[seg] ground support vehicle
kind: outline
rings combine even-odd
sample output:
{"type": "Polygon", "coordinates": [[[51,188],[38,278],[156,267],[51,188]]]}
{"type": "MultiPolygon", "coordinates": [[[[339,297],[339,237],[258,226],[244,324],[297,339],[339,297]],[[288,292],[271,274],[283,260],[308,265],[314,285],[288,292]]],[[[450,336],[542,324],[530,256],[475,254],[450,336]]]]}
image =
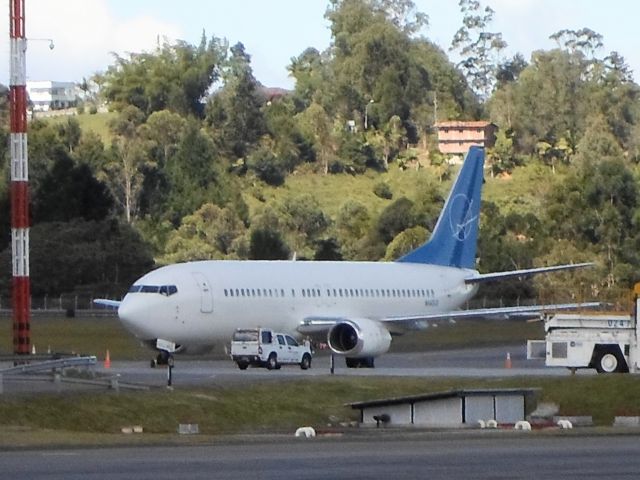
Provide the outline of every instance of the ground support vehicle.
{"type": "Polygon", "coordinates": [[[599,313],[553,314],[544,317],[545,340],[529,340],[527,344],[527,359],[544,359],[547,366],[560,366],[575,370],[579,368],[593,368],[599,373],[637,373],[640,369],[640,356],[638,322],[638,311],[640,300],[640,283],[634,287],[634,312],[630,315],[599,313]]]}
{"type": "Polygon", "coordinates": [[[268,329],[256,328],[254,329],[238,329],[234,333],[230,348],[231,357],[242,371],[250,366],[259,367],[265,367],[270,370],[277,369],[286,364],[297,364],[304,370],[311,368],[312,352],[310,343],[306,341],[300,344],[291,335],[275,332],[268,329]]]}

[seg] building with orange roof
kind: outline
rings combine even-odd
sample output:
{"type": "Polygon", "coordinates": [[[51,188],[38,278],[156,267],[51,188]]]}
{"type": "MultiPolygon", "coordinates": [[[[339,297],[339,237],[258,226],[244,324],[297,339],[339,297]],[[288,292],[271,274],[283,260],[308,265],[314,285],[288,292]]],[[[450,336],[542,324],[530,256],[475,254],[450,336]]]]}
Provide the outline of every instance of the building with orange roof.
{"type": "Polygon", "coordinates": [[[436,123],[436,127],[438,134],[438,143],[439,151],[444,154],[463,155],[467,152],[470,146],[475,145],[486,147],[492,147],[495,143],[495,133],[498,128],[495,124],[487,121],[445,121],[436,123]]]}

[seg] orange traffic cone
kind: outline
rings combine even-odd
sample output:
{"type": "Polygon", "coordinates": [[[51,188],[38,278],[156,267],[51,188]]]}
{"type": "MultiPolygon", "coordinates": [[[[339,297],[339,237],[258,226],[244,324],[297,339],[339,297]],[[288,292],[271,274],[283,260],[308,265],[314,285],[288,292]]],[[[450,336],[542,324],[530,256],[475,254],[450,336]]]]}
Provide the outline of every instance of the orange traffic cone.
{"type": "Polygon", "coordinates": [[[507,352],[505,362],[505,367],[506,369],[510,369],[512,368],[512,364],[511,357],[509,352],[507,352]]]}
{"type": "Polygon", "coordinates": [[[106,354],[104,362],[104,367],[105,369],[109,369],[111,366],[110,353],[108,349],[106,350],[106,354]]]}

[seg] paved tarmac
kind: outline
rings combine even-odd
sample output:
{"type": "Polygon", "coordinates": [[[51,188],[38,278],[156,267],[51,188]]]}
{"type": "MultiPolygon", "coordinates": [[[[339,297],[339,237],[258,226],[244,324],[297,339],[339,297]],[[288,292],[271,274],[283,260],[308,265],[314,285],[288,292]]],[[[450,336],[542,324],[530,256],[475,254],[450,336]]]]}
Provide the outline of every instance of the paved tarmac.
{"type": "MultiPolygon", "coordinates": [[[[442,378],[446,377],[491,378],[525,376],[567,376],[571,373],[565,368],[547,368],[541,360],[527,360],[525,348],[523,345],[407,353],[389,353],[376,359],[376,369],[348,369],[342,358],[336,357],[334,375],[348,377],[402,376],[409,377],[442,378]],[[511,368],[505,368],[505,360],[508,352],[511,358],[511,368]]],[[[324,351],[315,356],[311,369],[304,371],[297,366],[284,366],[279,370],[269,371],[263,368],[250,368],[242,372],[231,360],[214,360],[177,355],[172,375],[173,387],[201,385],[241,383],[274,379],[291,379],[325,377],[330,375],[330,356],[324,351]]],[[[121,361],[111,358],[111,367],[106,370],[102,362],[94,369],[97,373],[117,378],[120,383],[130,383],[154,387],[162,387],[167,385],[167,367],[150,368],[148,361],[121,361]]],[[[4,394],[31,392],[88,389],[99,389],[104,387],[63,383],[57,384],[51,381],[32,381],[22,377],[16,378],[7,374],[3,380],[4,394]]],[[[580,370],[578,375],[592,375],[596,373],[591,370],[580,370]]]]}
{"type": "Polygon", "coordinates": [[[383,432],[374,432],[365,438],[297,439],[270,437],[256,441],[228,441],[205,446],[102,448],[0,452],[0,479],[61,480],[117,480],[234,479],[347,479],[351,480],[368,479],[430,479],[504,479],[515,480],[613,478],[618,480],[637,479],[640,471],[640,444],[638,436],[551,436],[540,434],[517,434],[513,432],[461,433],[388,435],[383,432]]]}
{"type": "MultiPolygon", "coordinates": [[[[481,378],[527,376],[567,376],[571,373],[565,368],[547,368],[541,360],[526,360],[525,346],[499,347],[408,353],[390,353],[376,359],[376,369],[351,369],[346,367],[343,359],[336,357],[334,375],[348,377],[402,376],[409,377],[470,377],[481,378]],[[505,368],[506,353],[511,355],[511,368],[505,368]]],[[[269,371],[263,368],[250,368],[242,372],[231,360],[195,360],[177,356],[173,373],[174,386],[213,383],[242,382],[250,380],[278,378],[292,379],[330,376],[330,357],[327,353],[316,355],[311,370],[303,371],[297,366],[283,366],[281,370],[269,371]]],[[[122,378],[130,381],[156,385],[166,383],[167,367],[152,369],[144,362],[113,362],[110,372],[120,374],[122,378]]],[[[589,370],[579,371],[579,375],[591,375],[596,373],[589,370]]]]}

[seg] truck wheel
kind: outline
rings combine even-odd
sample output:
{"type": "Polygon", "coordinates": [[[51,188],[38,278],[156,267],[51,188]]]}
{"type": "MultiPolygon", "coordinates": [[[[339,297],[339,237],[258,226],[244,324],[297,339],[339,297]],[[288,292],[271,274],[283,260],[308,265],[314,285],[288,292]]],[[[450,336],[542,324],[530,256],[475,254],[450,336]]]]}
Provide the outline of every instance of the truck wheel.
{"type": "Polygon", "coordinates": [[[268,358],[266,364],[266,368],[269,370],[277,369],[278,368],[277,355],[276,353],[271,353],[268,358]]]}
{"type": "Polygon", "coordinates": [[[627,372],[628,368],[624,359],[618,347],[611,347],[609,348],[601,348],[597,354],[595,361],[595,368],[598,373],[604,373],[627,372]]]}
{"type": "Polygon", "coordinates": [[[310,368],[311,364],[311,356],[307,353],[305,353],[302,358],[300,365],[300,366],[302,370],[306,370],[310,368]]]}

